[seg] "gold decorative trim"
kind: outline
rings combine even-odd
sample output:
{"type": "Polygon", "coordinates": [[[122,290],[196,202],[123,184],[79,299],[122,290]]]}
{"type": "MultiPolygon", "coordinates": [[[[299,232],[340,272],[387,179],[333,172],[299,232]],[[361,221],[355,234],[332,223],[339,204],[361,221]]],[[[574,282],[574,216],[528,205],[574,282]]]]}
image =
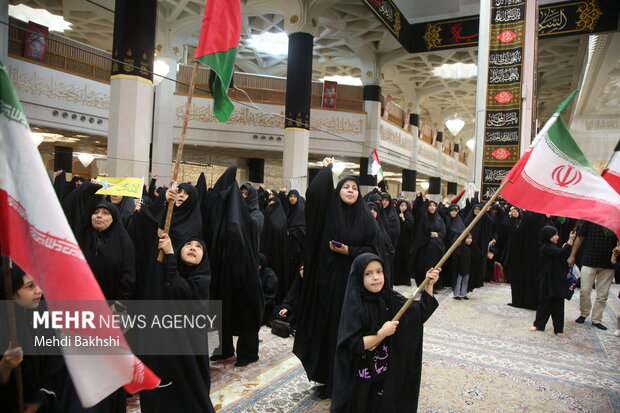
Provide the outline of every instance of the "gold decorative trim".
{"type": "Polygon", "coordinates": [[[432,50],[433,48],[437,48],[441,46],[442,40],[440,36],[440,33],[442,29],[439,24],[427,24],[427,28],[423,36],[425,42],[428,50],[432,50]]]}
{"type": "Polygon", "coordinates": [[[299,21],[299,16],[295,15],[293,15],[292,17],[291,15],[290,22],[293,26],[294,25],[299,21]]]}
{"type": "Polygon", "coordinates": [[[152,81],[136,75],[117,74],[110,77],[111,80],[119,78],[138,80],[146,83],[150,85],[152,85],[152,81]]]}
{"type": "Polygon", "coordinates": [[[576,23],[578,30],[587,30],[591,32],[595,31],[596,24],[602,15],[602,12],[598,5],[597,0],[590,0],[583,2],[581,6],[577,9],[577,13],[579,13],[579,19],[576,23]]]}

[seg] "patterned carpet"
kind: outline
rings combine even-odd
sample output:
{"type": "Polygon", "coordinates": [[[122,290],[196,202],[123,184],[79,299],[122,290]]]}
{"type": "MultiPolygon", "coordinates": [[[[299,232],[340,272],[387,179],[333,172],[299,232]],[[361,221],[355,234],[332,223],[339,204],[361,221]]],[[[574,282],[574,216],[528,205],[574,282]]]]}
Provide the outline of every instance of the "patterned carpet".
{"type": "MultiPolygon", "coordinates": [[[[453,301],[448,290],[436,295],[441,305],[426,325],[425,332],[423,372],[418,411],[431,413],[468,412],[620,412],[620,337],[614,336],[620,304],[618,293],[620,286],[613,284],[603,322],[610,330],[602,331],[592,327],[589,318],[584,325],[573,322],[578,315],[578,294],[566,304],[565,339],[554,336],[550,322],[545,332],[530,332],[528,328],[534,319],[534,312],[506,306],[510,299],[510,286],[503,284],[486,284],[484,288],[471,292],[469,301],[453,301]]],[[[318,399],[313,383],[308,382],[299,362],[291,353],[293,338],[283,339],[272,334],[264,327],[261,331],[260,361],[243,368],[234,367],[234,359],[212,363],[212,400],[219,412],[329,412],[329,401],[318,399]]],[[[134,399],[130,413],[140,412],[134,399]]],[[[414,288],[399,288],[406,297],[414,288]]]]}

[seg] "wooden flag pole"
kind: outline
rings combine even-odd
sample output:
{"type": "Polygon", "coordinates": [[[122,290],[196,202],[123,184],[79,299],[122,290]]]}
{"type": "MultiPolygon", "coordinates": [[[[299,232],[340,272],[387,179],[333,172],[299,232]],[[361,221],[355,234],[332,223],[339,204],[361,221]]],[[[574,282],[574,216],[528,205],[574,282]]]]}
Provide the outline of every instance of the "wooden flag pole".
{"type": "MultiPolygon", "coordinates": [[[[173,172],[172,181],[176,182],[178,178],[179,167],[182,156],[184,142],[186,135],[190,112],[191,108],[191,104],[195,87],[195,83],[199,66],[199,62],[195,61],[192,73],[191,78],[182,126],[182,130],[177,151],[173,172]]],[[[166,216],[163,233],[168,233],[170,228],[174,202],[169,202],[167,208],[166,216]]],[[[163,250],[160,250],[158,256],[158,261],[163,262],[164,258],[164,254],[163,250]]]]}
{"type": "MultiPolygon", "coordinates": [[[[505,179],[490,199],[486,203],[479,213],[465,229],[446,252],[433,269],[440,269],[454,251],[455,251],[470,232],[486,212],[488,207],[496,200],[502,190],[508,182],[508,179],[505,179]]],[[[392,321],[398,321],[412,304],[420,293],[425,289],[429,282],[429,278],[426,278],[418,287],[410,298],[403,305],[398,312],[393,318],[392,321]]],[[[380,345],[380,341],[373,349],[380,345]]]]}
{"type": "MultiPolygon", "coordinates": [[[[19,347],[14,307],[15,303],[13,298],[11,269],[9,263],[9,257],[2,255],[2,262],[4,278],[4,286],[6,294],[7,316],[9,323],[9,328],[11,348],[19,347]]],[[[21,413],[24,409],[24,395],[22,373],[21,364],[14,369],[14,372],[16,381],[17,399],[19,410],[21,413]]]]}

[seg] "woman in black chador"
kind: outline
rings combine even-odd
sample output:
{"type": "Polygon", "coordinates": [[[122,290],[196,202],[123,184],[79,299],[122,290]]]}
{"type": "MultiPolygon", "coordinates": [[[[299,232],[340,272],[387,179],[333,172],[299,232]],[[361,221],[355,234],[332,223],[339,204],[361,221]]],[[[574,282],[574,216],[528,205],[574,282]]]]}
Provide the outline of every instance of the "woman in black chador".
{"type": "Polygon", "coordinates": [[[207,196],[205,208],[205,233],[209,235],[208,247],[213,277],[210,290],[212,299],[222,300],[223,313],[220,345],[210,360],[215,361],[230,358],[236,354],[237,358],[235,365],[242,367],[258,360],[259,340],[258,335],[263,318],[264,300],[259,274],[259,242],[263,224],[263,216],[259,209],[256,190],[247,183],[240,189],[235,179],[237,170],[236,166],[230,166],[218,180],[207,196]],[[234,348],[233,343],[233,334],[240,336],[234,348]]]}
{"type": "Polygon", "coordinates": [[[333,380],[333,368],[339,320],[349,269],[354,258],[364,252],[380,253],[378,245],[378,226],[359,192],[357,178],[347,177],[339,182],[335,190],[333,186],[331,159],[325,158],[324,167],[310,184],[307,191],[306,212],[307,236],[304,281],[299,307],[298,328],[294,345],[294,352],[302,362],[309,379],[327,385],[320,389],[320,397],[330,397],[333,380]]]}
{"type": "Polygon", "coordinates": [[[135,262],[135,252],[133,243],[126,230],[120,220],[119,212],[116,206],[106,201],[100,201],[90,209],[90,214],[86,218],[90,222],[85,222],[81,232],[76,234],[79,244],[92,271],[106,299],[111,300],[129,300],[135,298],[136,267],[135,262]]]}
{"type": "Polygon", "coordinates": [[[287,209],[284,210],[287,212],[287,228],[289,243],[289,248],[290,260],[289,264],[288,287],[292,284],[298,273],[304,258],[306,235],[305,206],[305,199],[301,196],[297,190],[293,189],[287,194],[287,209]]]}
{"type": "Polygon", "coordinates": [[[264,225],[261,233],[260,250],[268,259],[267,266],[271,268],[277,276],[278,289],[274,298],[275,302],[280,303],[285,296],[289,286],[289,239],[287,233],[287,218],[281,204],[280,199],[276,197],[272,197],[267,205],[262,212],[264,219],[264,225]]]}
{"type": "Polygon", "coordinates": [[[334,413],[395,413],[416,411],[421,377],[423,334],[423,324],[439,305],[433,294],[433,285],[439,277],[439,270],[429,270],[426,274],[430,281],[423,292],[419,301],[415,301],[399,321],[390,321],[407,299],[391,289],[383,271],[383,261],[375,254],[362,254],[354,260],[348,280],[339,328],[334,377],[334,393],[330,411],[334,413]]]}
{"type": "MultiPolygon", "coordinates": [[[[158,356],[147,356],[142,358],[161,379],[161,384],[158,388],[140,393],[141,412],[146,413],[161,413],[176,412],[201,413],[215,412],[209,396],[210,390],[210,369],[208,355],[208,345],[205,331],[203,337],[193,337],[191,341],[186,337],[180,335],[179,340],[186,339],[187,353],[192,355],[158,356]]],[[[162,292],[160,297],[148,297],[149,299],[174,300],[208,300],[211,277],[210,265],[205,242],[197,238],[187,239],[175,253],[168,234],[163,234],[158,246],[165,252],[164,264],[158,264],[156,272],[152,276],[150,281],[159,283],[160,287],[149,290],[162,292]]]]}
{"type": "MultiPolygon", "coordinates": [[[[445,246],[443,240],[446,233],[446,229],[444,221],[437,212],[437,203],[434,201],[429,201],[426,205],[426,211],[423,212],[416,228],[416,234],[413,243],[413,251],[415,270],[414,276],[418,287],[424,279],[425,273],[437,263],[443,255],[445,251],[445,246]]],[[[442,288],[441,281],[436,288],[442,288]]]]}
{"type": "Polygon", "coordinates": [[[399,200],[396,208],[398,213],[401,229],[395,253],[395,265],[394,270],[395,276],[394,285],[411,285],[411,280],[413,265],[412,266],[411,248],[414,232],[414,219],[411,213],[408,201],[404,200],[399,200]]]}

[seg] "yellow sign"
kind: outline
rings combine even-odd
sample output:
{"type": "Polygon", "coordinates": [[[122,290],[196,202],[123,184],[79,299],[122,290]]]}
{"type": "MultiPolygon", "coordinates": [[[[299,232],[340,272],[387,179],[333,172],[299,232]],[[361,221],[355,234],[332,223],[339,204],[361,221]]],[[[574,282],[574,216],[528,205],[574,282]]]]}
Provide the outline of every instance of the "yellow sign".
{"type": "Polygon", "coordinates": [[[97,177],[98,183],[104,187],[96,192],[96,194],[109,195],[119,195],[137,198],[141,198],[143,189],[143,178],[123,177],[97,177]]]}

